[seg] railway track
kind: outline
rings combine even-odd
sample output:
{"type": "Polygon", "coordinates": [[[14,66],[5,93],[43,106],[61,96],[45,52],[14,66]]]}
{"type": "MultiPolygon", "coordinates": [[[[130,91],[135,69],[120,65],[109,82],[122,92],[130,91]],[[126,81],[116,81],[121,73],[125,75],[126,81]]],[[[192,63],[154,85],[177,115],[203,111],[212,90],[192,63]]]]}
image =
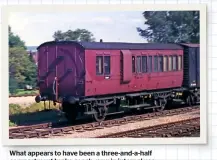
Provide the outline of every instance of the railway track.
{"type": "Polygon", "coordinates": [[[104,121],[100,123],[98,122],[89,123],[85,124],[81,124],[70,126],[65,126],[64,122],[52,124],[53,123],[47,123],[35,125],[21,127],[17,127],[9,129],[9,135],[10,139],[14,139],[35,138],[47,138],[53,136],[60,136],[66,134],[73,134],[73,133],[89,131],[100,129],[107,128],[114,126],[119,126],[124,124],[153,119],[156,118],[170,116],[182,114],[199,110],[198,106],[181,108],[170,110],[166,110],[162,112],[156,112],[143,114],[139,115],[127,116],[126,117],[109,120],[104,121]]]}
{"type": "Polygon", "coordinates": [[[106,135],[95,137],[96,138],[145,138],[164,137],[177,137],[190,136],[196,133],[199,133],[200,131],[200,119],[198,116],[197,118],[187,119],[189,120],[184,120],[176,122],[166,123],[168,124],[159,125],[148,127],[132,130],[106,135]]]}

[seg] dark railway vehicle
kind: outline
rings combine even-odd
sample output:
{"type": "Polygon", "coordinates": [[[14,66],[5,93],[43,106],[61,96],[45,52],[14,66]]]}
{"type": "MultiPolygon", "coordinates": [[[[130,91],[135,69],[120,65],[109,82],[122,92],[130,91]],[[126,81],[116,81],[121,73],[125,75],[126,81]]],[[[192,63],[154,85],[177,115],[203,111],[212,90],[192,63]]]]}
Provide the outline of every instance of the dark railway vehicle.
{"type": "Polygon", "coordinates": [[[62,104],[62,109],[69,121],[75,120],[78,114],[82,115],[92,115],[97,121],[101,121],[105,119],[106,115],[123,112],[129,109],[152,109],[155,111],[162,111],[168,103],[174,102],[185,103],[192,105],[200,101],[200,78],[199,55],[199,44],[160,44],[138,43],[93,42],[86,42],[64,41],[58,42],[52,41],[41,44],[38,48],[38,84],[40,91],[40,95],[36,96],[36,102],[45,101],[50,101],[57,102],[62,104]]]}

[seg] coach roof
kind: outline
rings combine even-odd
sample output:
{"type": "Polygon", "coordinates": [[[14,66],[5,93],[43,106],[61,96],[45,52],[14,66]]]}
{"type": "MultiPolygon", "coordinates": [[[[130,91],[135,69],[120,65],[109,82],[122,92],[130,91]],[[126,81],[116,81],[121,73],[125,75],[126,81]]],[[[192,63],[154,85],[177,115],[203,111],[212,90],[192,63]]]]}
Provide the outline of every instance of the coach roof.
{"type": "Polygon", "coordinates": [[[68,41],[50,41],[42,44],[36,49],[38,49],[43,46],[49,44],[75,44],[79,45],[85,49],[96,49],[94,50],[101,49],[109,49],[107,50],[114,49],[120,49],[137,50],[170,50],[168,49],[176,50],[183,49],[180,45],[176,44],[168,43],[132,43],[114,42],[86,42],[68,41]]]}
{"type": "Polygon", "coordinates": [[[196,47],[200,47],[200,44],[196,44],[195,42],[195,44],[191,43],[179,43],[183,46],[195,48],[196,47]]]}

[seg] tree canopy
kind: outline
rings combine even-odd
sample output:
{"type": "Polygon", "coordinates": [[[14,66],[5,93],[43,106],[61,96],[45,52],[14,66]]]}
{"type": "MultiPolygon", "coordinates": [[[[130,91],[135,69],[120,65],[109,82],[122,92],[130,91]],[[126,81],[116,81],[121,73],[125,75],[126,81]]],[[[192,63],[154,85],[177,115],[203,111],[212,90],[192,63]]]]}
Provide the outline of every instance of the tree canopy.
{"type": "Polygon", "coordinates": [[[25,42],[21,40],[21,38],[17,35],[13,35],[15,34],[11,31],[11,27],[9,25],[9,87],[11,94],[13,91],[14,93],[16,89],[20,88],[24,88],[24,86],[28,84],[29,85],[35,86],[36,82],[36,76],[37,74],[36,69],[36,65],[31,59],[32,57],[27,53],[26,49],[25,42]]]}
{"type": "Polygon", "coordinates": [[[92,33],[89,31],[85,29],[77,29],[73,31],[71,30],[69,30],[65,32],[63,32],[59,30],[54,33],[53,37],[55,41],[73,40],[76,41],[84,41],[91,42],[95,41],[95,39],[92,33]]]}
{"type": "Polygon", "coordinates": [[[17,46],[22,47],[26,49],[25,42],[21,40],[19,36],[14,34],[11,30],[11,28],[9,25],[9,47],[16,47],[17,46]]]}
{"type": "Polygon", "coordinates": [[[141,36],[145,38],[148,42],[152,42],[177,43],[183,42],[188,43],[199,43],[200,34],[199,31],[199,11],[146,11],[142,13],[144,14],[143,15],[146,20],[144,23],[148,27],[146,29],[142,29],[138,27],[137,30],[141,36]]]}

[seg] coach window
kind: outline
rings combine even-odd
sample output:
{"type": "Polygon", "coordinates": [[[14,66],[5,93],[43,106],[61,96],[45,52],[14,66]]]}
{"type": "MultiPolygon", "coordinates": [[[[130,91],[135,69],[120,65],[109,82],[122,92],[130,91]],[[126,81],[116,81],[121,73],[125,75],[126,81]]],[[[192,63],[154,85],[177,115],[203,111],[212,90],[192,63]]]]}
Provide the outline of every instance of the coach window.
{"type": "Polygon", "coordinates": [[[177,56],[173,56],[172,65],[173,63],[172,67],[173,65],[172,70],[175,71],[177,70],[177,56]]]}
{"type": "Polygon", "coordinates": [[[178,70],[181,70],[182,68],[182,56],[180,56],[182,55],[178,56],[178,70]]]}
{"type": "Polygon", "coordinates": [[[147,56],[142,56],[142,72],[145,73],[147,72],[147,56]]]}
{"type": "Polygon", "coordinates": [[[169,56],[168,63],[168,71],[172,71],[172,56],[169,56]]]}
{"type": "Polygon", "coordinates": [[[135,56],[132,56],[132,72],[135,73],[135,56]]]}
{"type": "Polygon", "coordinates": [[[167,56],[164,56],[163,63],[163,70],[165,73],[168,69],[168,61],[167,63],[168,59],[167,56]]]}
{"type": "Polygon", "coordinates": [[[158,58],[159,62],[159,72],[163,72],[163,56],[159,56],[158,58]]]}
{"type": "Polygon", "coordinates": [[[157,72],[158,70],[158,56],[154,56],[154,72],[157,72]]]}
{"type": "Polygon", "coordinates": [[[97,56],[96,59],[96,74],[98,75],[102,75],[103,73],[103,56],[97,56]]]}
{"type": "Polygon", "coordinates": [[[149,56],[148,59],[148,72],[152,72],[152,56],[149,56]]]}
{"type": "Polygon", "coordinates": [[[141,73],[141,56],[137,56],[136,65],[137,73],[141,73]]]}
{"type": "Polygon", "coordinates": [[[104,73],[105,75],[109,75],[110,73],[110,56],[104,56],[104,71],[105,69],[104,73]]]}

